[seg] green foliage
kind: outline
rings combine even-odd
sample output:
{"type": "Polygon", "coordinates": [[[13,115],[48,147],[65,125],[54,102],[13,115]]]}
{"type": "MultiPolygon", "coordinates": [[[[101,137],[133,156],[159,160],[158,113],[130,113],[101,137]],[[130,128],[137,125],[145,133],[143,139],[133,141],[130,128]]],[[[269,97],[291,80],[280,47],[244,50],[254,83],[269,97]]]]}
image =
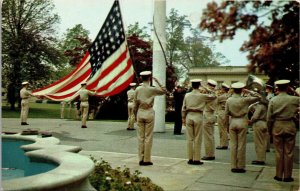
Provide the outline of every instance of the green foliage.
{"type": "Polygon", "coordinates": [[[76,66],[81,60],[84,56],[91,44],[91,41],[88,36],[90,32],[88,30],[84,29],[82,25],[78,24],[73,27],[74,28],[68,29],[64,35],[62,42],[60,46],[62,51],[67,58],[67,62],[72,66],[76,66]]]}
{"type": "Polygon", "coordinates": [[[95,163],[95,168],[94,172],[90,175],[89,180],[91,184],[96,190],[103,191],[142,191],[146,190],[157,191],[162,191],[162,188],[152,183],[150,179],[146,177],[141,177],[141,172],[137,170],[131,174],[130,169],[126,167],[122,170],[119,166],[114,170],[110,165],[110,164],[102,159],[98,161],[92,157],[91,158],[95,163]]]}
{"type": "Polygon", "coordinates": [[[168,65],[176,68],[177,77],[179,78],[183,77],[184,78],[186,77],[187,73],[191,67],[208,67],[217,66],[223,64],[227,62],[224,56],[220,53],[215,51],[213,46],[206,42],[207,39],[202,36],[200,30],[192,28],[191,24],[188,19],[186,15],[179,15],[178,11],[172,8],[170,14],[167,20],[167,53],[168,65]],[[186,36],[184,35],[186,31],[190,31],[191,35],[186,36]]]}
{"type": "Polygon", "coordinates": [[[128,27],[127,32],[127,36],[137,36],[145,41],[150,41],[150,35],[146,32],[147,28],[147,27],[143,26],[145,27],[140,27],[138,22],[137,21],[134,25],[130,24],[128,27]]]}
{"type": "MultiPolygon", "coordinates": [[[[60,118],[60,105],[58,104],[53,104],[35,103],[30,103],[29,105],[29,109],[28,118],[41,118],[50,119],[48,118],[56,119],[60,118]]],[[[12,110],[2,102],[3,103],[2,108],[2,117],[5,118],[20,118],[20,109],[12,110]]]]}
{"type": "MultiPolygon", "coordinates": [[[[60,64],[62,56],[56,45],[55,26],[59,21],[58,15],[53,13],[54,7],[53,2],[48,0],[31,1],[29,0],[9,0],[7,1],[3,1],[2,8],[2,62],[2,67],[3,87],[9,87],[9,96],[16,96],[15,92],[19,92],[18,88],[23,80],[30,81],[32,86],[35,87],[40,86],[47,83],[55,66],[60,64]]],[[[16,97],[11,97],[9,100],[11,101],[12,109],[17,99],[16,97]]]]}
{"type": "Polygon", "coordinates": [[[204,10],[200,26],[201,30],[206,30],[221,41],[235,38],[237,30],[244,30],[250,33],[248,41],[244,42],[240,50],[248,53],[249,67],[248,65],[249,71],[264,71],[270,78],[270,83],[271,83],[278,79],[289,79],[295,83],[299,83],[299,12],[300,4],[296,1],[224,1],[219,4],[215,2],[208,3],[206,9],[204,10]]]}

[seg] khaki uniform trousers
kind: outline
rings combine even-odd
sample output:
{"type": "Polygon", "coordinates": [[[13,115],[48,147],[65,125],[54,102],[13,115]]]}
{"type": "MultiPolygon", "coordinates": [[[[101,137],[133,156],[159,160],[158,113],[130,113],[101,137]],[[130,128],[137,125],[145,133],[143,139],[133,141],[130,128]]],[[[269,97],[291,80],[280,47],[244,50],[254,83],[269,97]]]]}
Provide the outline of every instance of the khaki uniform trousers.
{"type": "Polygon", "coordinates": [[[203,117],[202,113],[198,112],[188,112],[187,116],[186,117],[186,128],[187,134],[186,132],[187,142],[187,152],[188,158],[189,160],[200,161],[201,148],[202,138],[202,129],[203,117]]]}
{"type": "Polygon", "coordinates": [[[223,147],[227,146],[228,148],[228,135],[227,128],[225,126],[225,110],[219,110],[218,113],[217,119],[219,131],[220,137],[220,146],[223,147]]]}
{"type": "Polygon", "coordinates": [[[88,117],[89,105],[88,101],[85,101],[80,103],[80,107],[82,115],[82,126],[86,126],[86,122],[88,117]]]}
{"type": "Polygon", "coordinates": [[[266,160],[266,156],[267,138],[268,131],[267,129],[267,125],[266,121],[260,120],[254,123],[253,123],[254,141],[256,154],[258,162],[259,161],[264,161],[266,160]]]}
{"type": "Polygon", "coordinates": [[[215,148],[214,131],[214,127],[216,120],[216,116],[215,118],[214,112],[204,112],[204,119],[203,130],[204,138],[205,152],[205,156],[208,157],[215,157],[215,148]]]}
{"type": "Polygon", "coordinates": [[[22,99],[21,104],[21,122],[26,123],[27,121],[28,114],[29,108],[29,99],[22,99]]]}
{"type": "Polygon", "coordinates": [[[139,152],[139,160],[142,161],[147,162],[151,162],[151,154],[153,139],[154,119],[154,111],[152,108],[145,111],[144,109],[139,109],[137,115],[137,121],[138,129],[137,133],[139,146],[138,148],[139,152]]]}
{"type": "Polygon", "coordinates": [[[128,128],[130,129],[134,129],[134,124],[135,120],[133,109],[133,102],[128,102],[128,128]]]}
{"type": "Polygon", "coordinates": [[[295,142],[296,132],[295,123],[292,121],[275,121],[273,125],[272,133],[273,137],[273,142],[275,150],[276,162],[276,176],[280,178],[292,178],[293,161],[295,142]]]}
{"type": "Polygon", "coordinates": [[[244,169],[245,167],[246,144],[247,124],[247,119],[245,118],[231,118],[230,124],[229,127],[230,143],[231,157],[231,168],[240,169],[244,169]]]}

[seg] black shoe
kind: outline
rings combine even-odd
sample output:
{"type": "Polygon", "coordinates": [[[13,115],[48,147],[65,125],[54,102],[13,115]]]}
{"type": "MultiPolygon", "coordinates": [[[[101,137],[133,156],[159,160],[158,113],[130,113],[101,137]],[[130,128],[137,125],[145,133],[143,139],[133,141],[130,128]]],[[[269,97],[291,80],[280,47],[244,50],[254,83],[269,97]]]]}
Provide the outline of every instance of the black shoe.
{"type": "Polygon", "coordinates": [[[205,164],[203,162],[199,161],[193,161],[193,165],[200,165],[205,164]]]}
{"type": "Polygon", "coordinates": [[[25,122],[21,122],[21,125],[29,125],[29,124],[25,122]]]}
{"type": "Polygon", "coordinates": [[[237,169],[237,173],[245,173],[247,171],[244,169],[237,169]]]}
{"type": "Polygon", "coordinates": [[[282,178],[280,178],[276,176],[275,175],[274,180],[281,181],[282,181],[282,178]]]}
{"type": "Polygon", "coordinates": [[[87,128],[87,126],[83,125],[82,124],[81,128],[87,128]]]}
{"type": "MultiPolygon", "coordinates": [[[[286,182],[293,182],[295,180],[291,177],[289,178],[284,178],[283,181],[286,182]]],[[[274,178],[275,178],[275,177],[274,176],[274,178]]]]}
{"type": "Polygon", "coordinates": [[[131,131],[132,130],[136,130],[133,128],[127,128],[127,130],[131,131]]]}
{"type": "Polygon", "coordinates": [[[187,163],[191,165],[195,164],[194,163],[192,159],[189,159],[187,163]]]}
{"type": "Polygon", "coordinates": [[[254,160],[253,162],[252,160],[252,164],[259,165],[265,165],[265,162],[263,161],[258,161],[254,160]]]}
{"type": "Polygon", "coordinates": [[[143,166],[142,165],[145,163],[143,161],[139,161],[139,165],[143,166]]]}
{"type": "Polygon", "coordinates": [[[142,166],[149,166],[154,164],[151,162],[143,162],[139,164],[142,166]]]}
{"type": "Polygon", "coordinates": [[[217,147],[216,148],[216,149],[221,150],[227,150],[229,148],[226,146],[219,146],[217,147]]]}
{"type": "Polygon", "coordinates": [[[185,133],[174,133],[174,135],[183,135],[185,133]]]}
{"type": "Polygon", "coordinates": [[[234,168],[230,170],[232,171],[230,172],[239,173],[245,173],[246,171],[247,170],[234,168]]]}
{"type": "Polygon", "coordinates": [[[266,152],[270,152],[270,149],[267,149],[266,152]]]}
{"type": "Polygon", "coordinates": [[[207,156],[200,158],[203,160],[215,160],[215,157],[205,157],[207,156]]]}

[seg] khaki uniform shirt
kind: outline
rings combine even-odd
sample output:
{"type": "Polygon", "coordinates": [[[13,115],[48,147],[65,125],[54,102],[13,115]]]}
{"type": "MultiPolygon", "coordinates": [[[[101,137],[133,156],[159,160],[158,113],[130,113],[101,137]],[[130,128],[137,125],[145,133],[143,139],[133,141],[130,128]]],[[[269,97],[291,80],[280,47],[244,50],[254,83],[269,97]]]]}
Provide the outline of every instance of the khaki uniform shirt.
{"type": "Polygon", "coordinates": [[[90,95],[91,96],[95,95],[95,92],[92,92],[86,89],[82,89],[79,91],[80,101],[83,102],[87,102],[90,95]]]}
{"type": "Polygon", "coordinates": [[[229,97],[229,94],[225,93],[217,97],[217,101],[216,99],[217,105],[217,111],[225,111],[225,106],[226,102],[229,97]]]}
{"type": "Polygon", "coordinates": [[[205,108],[205,104],[209,101],[213,100],[217,97],[213,96],[215,95],[203,94],[199,92],[201,91],[193,89],[192,92],[186,94],[184,98],[182,109],[182,119],[185,119],[187,114],[187,112],[192,111],[203,112],[205,108]]]}
{"type": "Polygon", "coordinates": [[[133,102],[134,100],[134,98],[135,90],[131,89],[127,91],[127,94],[128,102],[133,102]]]}
{"type": "Polygon", "coordinates": [[[267,113],[267,106],[263,104],[258,102],[259,103],[255,103],[252,107],[254,110],[254,112],[251,118],[251,121],[254,122],[261,120],[266,121],[267,113]]]}
{"type": "Polygon", "coordinates": [[[148,114],[152,114],[153,110],[154,99],[156,95],[161,95],[165,94],[165,91],[160,88],[156,87],[153,87],[146,83],[143,83],[143,85],[136,88],[134,96],[134,113],[136,117],[137,115],[138,110],[142,110],[144,115],[147,115],[148,112],[151,112],[148,114]]]}
{"type": "Polygon", "coordinates": [[[229,118],[230,116],[234,118],[242,118],[246,116],[248,112],[248,106],[257,101],[261,98],[257,97],[244,97],[238,94],[234,94],[226,101],[225,110],[225,120],[226,128],[230,127],[229,126],[229,118]]]}
{"type": "Polygon", "coordinates": [[[290,121],[296,115],[297,111],[298,111],[300,98],[295,96],[291,96],[286,93],[281,93],[279,94],[270,100],[268,108],[267,117],[268,127],[270,128],[272,127],[272,123],[276,120],[285,120],[290,121]]]}
{"type": "Polygon", "coordinates": [[[21,89],[20,92],[20,97],[23,99],[27,99],[32,95],[30,91],[28,91],[25,87],[21,89]]]}

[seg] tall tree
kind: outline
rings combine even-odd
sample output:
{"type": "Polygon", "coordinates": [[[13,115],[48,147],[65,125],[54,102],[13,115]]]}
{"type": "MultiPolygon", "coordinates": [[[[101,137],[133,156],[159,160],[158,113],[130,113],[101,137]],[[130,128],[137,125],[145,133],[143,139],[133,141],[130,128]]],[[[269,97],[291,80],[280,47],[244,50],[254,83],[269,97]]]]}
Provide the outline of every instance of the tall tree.
{"type": "Polygon", "coordinates": [[[76,66],[81,60],[84,56],[91,44],[91,41],[88,36],[90,32],[88,30],[84,29],[82,25],[78,24],[73,27],[74,28],[68,29],[67,28],[67,32],[64,34],[63,41],[61,48],[64,53],[64,54],[68,59],[68,63],[72,66],[76,66]]]}
{"type": "Polygon", "coordinates": [[[207,8],[204,10],[200,26],[201,29],[206,30],[218,38],[221,42],[226,39],[234,39],[237,30],[245,30],[250,32],[249,40],[244,42],[240,50],[244,52],[248,52],[249,66],[249,70],[252,71],[258,69],[265,72],[270,78],[270,83],[282,78],[289,79],[295,82],[299,80],[299,2],[295,1],[225,1],[220,4],[213,2],[207,4],[207,8]]]}
{"type": "Polygon", "coordinates": [[[54,65],[58,65],[60,63],[61,55],[56,46],[55,30],[55,26],[59,21],[58,15],[53,13],[54,6],[52,1],[46,0],[37,0],[33,1],[27,0],[11,0],[7,1],[3,1],[2,8],[2,45],[3,63],[2,67],[3,75],[3,82],[8,88],[8,93],[11,97],[9,99],[12,109],[14,109],[14,105],[19,91],[18,87],[20,87],[21,81],[26,80],[31,81],[34,86],[46,83],[50,76],[54,65]]]}
{"type": "Polygon", "coordinates": [[[185,28],[189,29],[191,26],[190,22],[187,20],[187,16],[185,15],[179,15],[178,10],[172,9],[167,19],[167,27],[166,31],[167,35],[167,51],[168,65],[172,66],[174,63],[180,59],[180,53],[183,48],[184,50],[185,45],[184,38],[184,32],[185,28]]]}

